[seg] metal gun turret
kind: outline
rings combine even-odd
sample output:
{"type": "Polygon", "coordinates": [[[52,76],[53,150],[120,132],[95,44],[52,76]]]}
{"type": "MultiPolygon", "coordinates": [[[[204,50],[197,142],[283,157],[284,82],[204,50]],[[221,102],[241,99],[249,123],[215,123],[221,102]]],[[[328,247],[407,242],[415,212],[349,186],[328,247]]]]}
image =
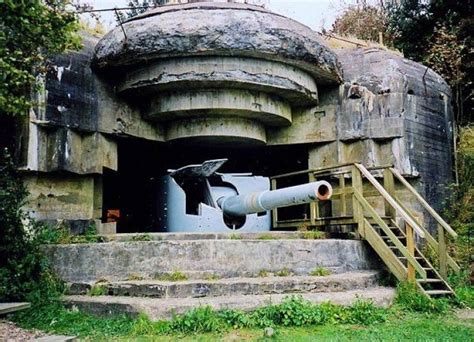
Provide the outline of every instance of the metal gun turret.
{"type": "Polygon", "coordinates": [[[226,159],[207,161],[199,165],[189,165],[176,170],[169,170],[169,175],[163,177],[160,185],[158,205],[158,219],[162,230],[170,232],[229,232],[237,229],[241,232],[254,232],[269,231],[271,227],[271,219],[270,210],[278,208],[303,204],[319,200],[328,200],[332,194],[332,187],[327,181],[321,181],[274,190],[270,190],[270,181],[268,177],[254,176],[248,173],[242,174],[216,173],[218,169],[228,160],[226,159]]]}

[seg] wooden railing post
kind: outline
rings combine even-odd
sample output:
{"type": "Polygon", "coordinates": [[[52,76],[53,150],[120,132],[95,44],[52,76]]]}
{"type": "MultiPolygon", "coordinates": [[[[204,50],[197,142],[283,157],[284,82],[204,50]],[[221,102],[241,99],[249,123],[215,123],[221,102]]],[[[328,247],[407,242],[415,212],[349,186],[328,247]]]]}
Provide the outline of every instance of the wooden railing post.
{"type": "Polygon", "coordinates": [[[444,279],[447,279],[447,252],[446,247],[445,234],[444,227],[440,224],[437,225],[438,229],[438,247],[440,274],[444,279]]]}
{"type": "Polygon", "coordinates": [[[340,201],[340,216],[345,217],[343,216],[347,216],[347,207],[346,198],[345,187],[346,189],[345,182],[345,176],[346,175],[343,174],[339,175],[339,187],[341,192],[340,201]]]}
{"type": "MultiPolygon", "coordinates": [[[[278,227],[278,209],[276,208],[271,211],[272,217],[272,229],[277,229],[278,227]]],[[[272,180],[271,178],[271,190],[276,190],[277,188],[277,181],[274,177],[272,180]]]]}
{"type": "MultiPolygon", "coordinates": [[[[394,176],[390,169],[388,168],[383,170],[383,177],[384,187],[386,191],[391,195],[389,196],[395,197],[395,185],[394,176]]],[[[396,220],[396,211],[385,199],[384,203],[385,211],[385,215],[391,218],[392,220],[396,220]]]]}
{"type": "MultiPolygon", "coordinates": [[[[406,224],[406,232],[407,250],[409,254],[410,255],[414,257],[415,247],[415,243],[413,229],[409,224],[406,224]]],[[[407,280],[410,282],[415,282],[416,278],[416,276],[415,269],[411,263],[407,260],[407,280]]]]}
{"type": "Polygon", "coordinates": [[[353,165],[351,172],[352,180],[352,186],[354,190],[353,199],[353,217],[358,226],[357,233],[358,235],[362,235],[362,237],[365,237],[364,228],[365,228],[364,219],[364,213],[363,209],[356,196],[355,193],[357,190],[363,196],[363,189],[362,176],[359,170],[353,165]]]}
{"type": "MultiPolygon", "coordinates": [[[[310,222],[312,226],[316,225],[316,219],[319,218],[319,206],[317,201],[315,201],[310,203],[310,222]]],[[[316,181],[316,178],[313,172],[310,172],[309,175],[309,182],[313,182],[316,181]]]]}

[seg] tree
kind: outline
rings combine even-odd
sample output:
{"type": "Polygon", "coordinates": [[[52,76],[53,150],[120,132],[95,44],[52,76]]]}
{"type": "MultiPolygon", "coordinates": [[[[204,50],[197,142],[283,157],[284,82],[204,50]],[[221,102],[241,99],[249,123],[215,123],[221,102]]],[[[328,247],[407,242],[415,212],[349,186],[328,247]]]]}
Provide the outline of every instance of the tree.
{"type": "Polygon", "coordinates": [[[130,9],[124,12],[119,12],[116,19],[120,23],[127,19],[131,18],[140,14],[147,10],[151,7],[155,7],[160,6],[166,4],[167,0],[130,0],[128,4],[130,9]]]}
{"type": "Polygon", "coordinates": [[[335,33],[342,36],[351,36],[359,39],[371,41],[379,41],[379,33],[382,33],[383,41],[385,45],[391,45],[393,41],[393,38],[391,34],[387,29],[388,21],[388,13],[382,1],[377,3],[366,0],[361,0],[354,4],[346,5],[341,15],[337,17],[332,26],[331,32],[335,33]]]}
{"type": "Polygon", "coordinates": [[[473,18],[472,0],[433,0],[429,1],[417,0],[402,0],[400,4],[388,7],[388,29],[394,37],[394,46],[403,52],[406,57],[425,64],[433,69],[446,79],[452,88],[456,115],[456,122],[460,125],[474,121],[473,106],[474,89],[471,76],[474,72],[473,67],[473,47],[472,40],[473,18]]]}
{"type": "Polygon", "coordinates": [[[63,0],[33,0],[27,1],[5,0],[0,2],[0,72],[1,76],[0,89],[0,115],[25,115],[31,105],[29,96],[34,86],[36,74],[44,70],[46,57],[51,54],[61,52],[68,48],[79,46],[79,39],[74,33],[78,26],[76,15],[71,11],[66,10],[67,6],[71,5],[71,1],[63,0]]]}

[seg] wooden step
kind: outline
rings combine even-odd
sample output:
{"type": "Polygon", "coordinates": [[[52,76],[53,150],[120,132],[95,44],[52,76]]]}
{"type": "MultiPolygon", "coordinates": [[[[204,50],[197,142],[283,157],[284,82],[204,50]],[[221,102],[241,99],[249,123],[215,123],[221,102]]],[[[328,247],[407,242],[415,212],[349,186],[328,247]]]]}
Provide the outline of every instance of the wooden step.
{"type": "MultiPolygon", "coordinates": [[[[382,236],[382,239],[386,240],[390,240],[390,237],[388,236],[382,236]]],[[[396,236],[396,238],[400,240],[401,239],[405,239],[405,236],[396,236]]]]}
{"type": "Polygon", "coordinates": [[[425,293],[431,296],[436,295],[442,295],[453,294],[453,292],[449,290],[425,290],[425,293]]]}
{"type": "Polygon", "coordinates": [[[416,281],[419,283],[442,283],[443,281],[443,280],[436,278],[429,278],[425,279],[417,279],[416,281]]]}
{"type": "MultiPolygon", "coordinates": [[[[417,256],[413,257],[417,260],[424,260],[424,258],[417,256]]],[[[405,259],[405,260],[408,258],[404,257],[399,257],[399,259],[405,259]]]]}

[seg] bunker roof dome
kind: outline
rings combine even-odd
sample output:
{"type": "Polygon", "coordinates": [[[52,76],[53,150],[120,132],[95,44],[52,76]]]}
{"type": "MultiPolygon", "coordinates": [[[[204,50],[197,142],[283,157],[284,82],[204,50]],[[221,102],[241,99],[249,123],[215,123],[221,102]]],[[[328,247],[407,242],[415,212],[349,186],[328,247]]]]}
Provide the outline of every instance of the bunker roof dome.
{"type": "Polygon", "coordinates": [[[204,56],[225,56],[257,58],[282,62],[303,69],[312,75],[319,84],[339,83],[342,78],[336,54],[326,46],[320,35],[301,23],[258,6],[236,3],[198,2],[185,4],[161,6],[134,17],[112,30],[97,44],[92,62],[93,68],[101,70],[107,70],[144,64],[157,59],[204,56]]]}

